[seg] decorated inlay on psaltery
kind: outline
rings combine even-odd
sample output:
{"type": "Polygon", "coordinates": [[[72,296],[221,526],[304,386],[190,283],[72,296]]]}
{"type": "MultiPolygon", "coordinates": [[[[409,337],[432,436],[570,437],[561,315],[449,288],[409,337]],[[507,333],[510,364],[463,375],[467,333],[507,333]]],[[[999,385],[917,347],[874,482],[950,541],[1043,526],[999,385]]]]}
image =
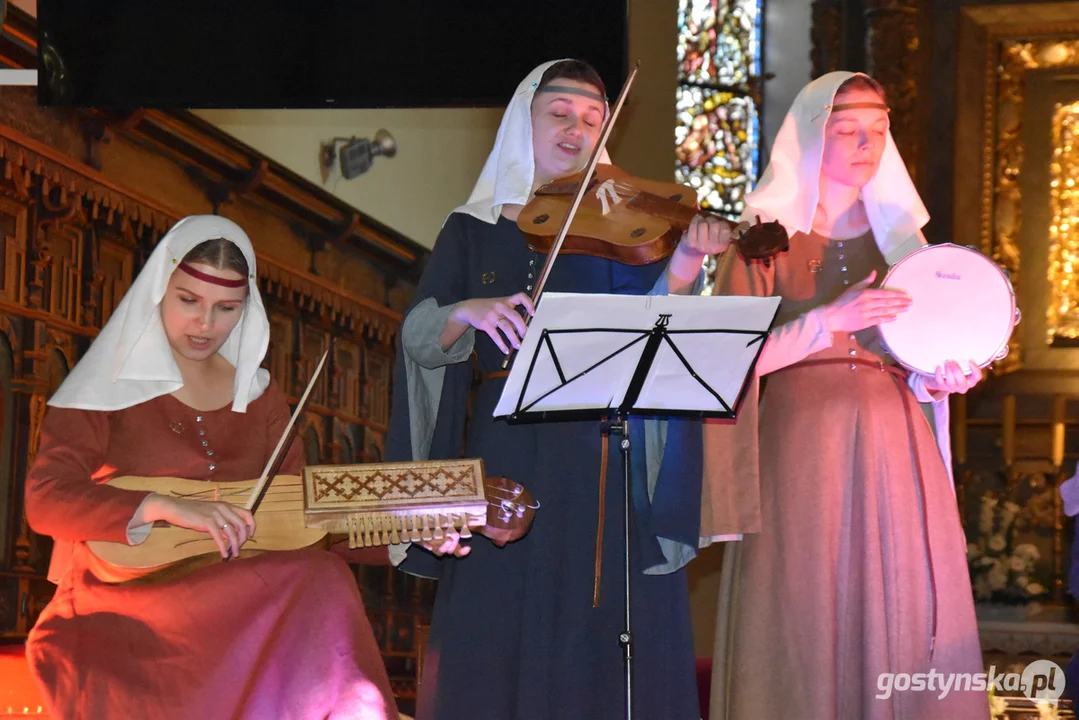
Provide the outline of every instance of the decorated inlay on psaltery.
{"type": "Polygon", "coordinates": [[[481,501],[484,497],[482,486],[482,466],[479,460],[466,460],[425,463],[391,463],[332,466],[310,466],[305,472],[313,505],[344,503],[369,503],[385,501],[426,501],[450,498],[481,501]]]}
{"type": "Polygon", "coordinates": [[[366,547],[421,540],[441,539],[449,529],[459,531],[463,537],[471,537],[469,527],[482,527],[486,524],[488,500],[485,494],[483,465],[480,459],[325,466],[308,466],[304,468],[305,524],[309,527],[319,527],[331,533],[348,534],[350,547],[366,547]]]}

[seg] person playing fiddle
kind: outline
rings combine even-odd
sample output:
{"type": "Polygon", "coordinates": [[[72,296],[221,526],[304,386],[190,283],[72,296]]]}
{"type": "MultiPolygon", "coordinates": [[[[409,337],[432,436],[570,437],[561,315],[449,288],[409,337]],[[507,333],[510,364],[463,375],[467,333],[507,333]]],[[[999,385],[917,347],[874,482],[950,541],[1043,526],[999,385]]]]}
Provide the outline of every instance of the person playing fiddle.
{"type": "MultiPolygon", "coordinates": [[[[491,418],[504,384],[503,360],[525,336],[524,313],[534,313],[531,295],[546,256],[530,248],[515,219],[539,187],[583,169],[595,148],[608,112],[605,86],[593,68],[580,60],[565,60],[539,65],[520,83],[505,112],[495,144],[468,201],[447,217],[403,324],[386,453],[389,460],[481,457],[488,472],[512,478],[527,487],[541,506],[527,536],[501,547],[481,540],[462,546],[454,536],[435,549],[394,546],[390,553],[403,571],[439,579],[417,709],[419,720],[589,718],[593,720],[624,717],[623,658],[617,642],[624,614],[621,463],[617,442],[606,445],[599,420],[512,425],[491,418]],[[482,376],[467,423],[474,354],[482,376]],[[601,564],[599,602],[594,608],[594,584],[601,564]]],[[[685,562],[696,552],[696,538],[682,547],[650,520],[648,500],[685,498],[664,504],[684,512],[682,528],[700,524],[699,452],[683,452],[679,443],[692,441],[670,421],[665,446],[635,438],[633,468],[650,469],[635,498],[633,618],[636,673],[635,710],[642,718],[699,719],[685,562]]],[[[698,292],[704,256],[724,251],[731,239],[727,224],[701,214],[693,219],[670,258],[637,267],[585,254],[559,254],[545,286],[550,291],[641,295],[698,292]]]]}
{"type": "MultiPolygon", "coordinates": [[[[28,472],[25,497],[26,518],[34,531],[55,539],[49,578],[59,586],[29,635],[26,655],[52,718],[358,718],[381,720],[398,717],[388,678],[352,572],[341,558],[319,548],[268,553],[205,565],[187,574],[156,582],[114,583],[99,580],[87,540],[139,544],[159,521],[212,535],[223,558],[235,557],[257,531],[256,516],[229,503],[185,499],[116,488],[102,483],[119,476],[173,477],[223,482],[258,479],[290,419],[286,396],[260,367],[269,343],[269,324],[257,287],[254,249],[244,231],[225,217],[197,216],[183,219],[166,234],[95,341],[50,400],[42,425],[39,449],[28,472]]],[[[293,443],[279,472],[300,474],[301,444],[293,443]]]]}

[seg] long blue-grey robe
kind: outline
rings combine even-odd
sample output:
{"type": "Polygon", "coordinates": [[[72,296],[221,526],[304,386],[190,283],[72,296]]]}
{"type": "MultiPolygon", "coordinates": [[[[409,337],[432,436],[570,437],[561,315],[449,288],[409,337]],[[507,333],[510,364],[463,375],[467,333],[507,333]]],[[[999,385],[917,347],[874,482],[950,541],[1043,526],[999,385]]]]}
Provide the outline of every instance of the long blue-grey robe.
{"type": "MultiPolygon", "coordinates": [[[[501,549],[477,536],[467,558],[437,558],[420,547],[411,546],[400,569],[439,580],[418,707],[419,720],[547,720],[624,718],[623,657],[618,638],[624,623],[622,463],[617,435],[610,439],[607,471],[600,605],[592,608],[601,444],[600,421],[511,425],[491,417],[505,380],[492,378],[479,384],[466,437],[466,416],[473,367],[472,344],[483,374],[499,371],[504,357],[487,335],[470,330],[444,354],[438,344],[438,331],[453,304],[470,298],[508,296],[532,286],[546,257],[530,250],[516,224],[503,218],[493,225],[457,212],[448,218],[428,263],[403,330],[404,348],[399,348],[386,460],[481,457],[488,475],[508,477],[526,486],[541,504],[528,536],[501,549]]],[[[651,720],[697,720],[699,716],[685,564],[696,553],[701,517],[701,441],[699,424],[688,420],[652,421],[631,420],[632,446],[634,695],[636,717],[651,720]]],[[[666,293],[665,262],[637,268],[587,256],[561,255],[555,263],[546,291],[635,294],[666,293]]]]}

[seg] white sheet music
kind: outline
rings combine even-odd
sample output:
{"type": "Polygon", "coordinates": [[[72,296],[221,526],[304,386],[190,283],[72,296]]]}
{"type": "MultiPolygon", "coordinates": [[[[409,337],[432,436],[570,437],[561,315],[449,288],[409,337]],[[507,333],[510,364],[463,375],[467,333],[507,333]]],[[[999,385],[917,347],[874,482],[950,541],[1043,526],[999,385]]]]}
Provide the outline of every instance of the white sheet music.
{"type": "Polygon", "coordinates": [[[494,414],[497,418],[519,412],[534,412],[616,408],[622,404],[656,322],[666,314],[668,338],[661,343],[634,408],[639,410],[724,412],[734,408],[778,307],[780,298],[712,296],[638,296],[560,293],[545,292],[512,367],[494,414]]]}

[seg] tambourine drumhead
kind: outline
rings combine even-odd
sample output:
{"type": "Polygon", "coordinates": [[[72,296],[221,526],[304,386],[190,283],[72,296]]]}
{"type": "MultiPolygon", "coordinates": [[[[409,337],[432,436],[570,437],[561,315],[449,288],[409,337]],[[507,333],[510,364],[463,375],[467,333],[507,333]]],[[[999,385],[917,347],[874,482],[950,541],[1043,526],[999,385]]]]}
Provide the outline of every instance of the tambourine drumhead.
{"type": "Polygon", "coordinates": [[[970,359],[982,368],[1003,356],[1017,319],[1015,297],[1009,278],[992,260],[976,250],[952,244],[924,246],[893,265],[883,280],[883,287],[906,291],[913,300],[911,307],[893,321],[879,325],[880,335],[887,349],[898,362],[909,369],[929,375],[949,360],[956,360],[965,371],[970,359]]]}

